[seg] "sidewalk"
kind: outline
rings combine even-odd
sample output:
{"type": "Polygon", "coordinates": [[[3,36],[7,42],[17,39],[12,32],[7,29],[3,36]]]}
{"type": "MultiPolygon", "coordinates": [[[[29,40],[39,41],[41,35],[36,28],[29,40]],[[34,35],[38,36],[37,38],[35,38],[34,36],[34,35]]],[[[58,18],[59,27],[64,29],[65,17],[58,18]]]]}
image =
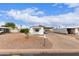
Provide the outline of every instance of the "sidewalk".
{"type": "Polygon", "coordinates": [[[41,54],[47,54],[60,53],[78,53],[79,55],[79,49],[0,49],[0,55],[7,54],[5,55],[10,54],[8,55],[12,54],[11,55],[13,54],[14,55],[18,54],[16,55],[24,54],[28,54],[26,55],[31,54],[29,55],[38,54],[36,55],[41,54]]]}

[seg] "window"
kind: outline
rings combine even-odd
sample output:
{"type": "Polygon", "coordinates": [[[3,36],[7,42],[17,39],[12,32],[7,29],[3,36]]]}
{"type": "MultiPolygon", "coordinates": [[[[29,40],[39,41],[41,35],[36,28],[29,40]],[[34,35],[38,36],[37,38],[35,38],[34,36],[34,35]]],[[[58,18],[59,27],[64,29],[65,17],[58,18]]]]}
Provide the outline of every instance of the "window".
{"type": "Polygon", "coordinates": [[[4,29],[2,28],[0,28],[0,31],[4,31],[4,29]]]}
{"type": "Polygon", "coordinates": [[[35,32],[39,32],[39,29],[35,29],[35,32]]]}

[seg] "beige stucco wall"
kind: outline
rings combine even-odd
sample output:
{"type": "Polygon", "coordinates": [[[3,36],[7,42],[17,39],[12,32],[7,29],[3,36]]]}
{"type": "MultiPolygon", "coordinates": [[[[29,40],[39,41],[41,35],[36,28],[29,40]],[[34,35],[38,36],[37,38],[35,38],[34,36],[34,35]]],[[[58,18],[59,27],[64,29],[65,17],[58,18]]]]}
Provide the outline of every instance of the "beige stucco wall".
{"type": "Polygon", "coordinates": [[[41,27],[39,30],[39,32],[35,32],[35,29],[34,28],[30,28],[29,33],[31,35],[37,35],[35,34],[43,35],[44,33],[44,28],[41,27]]]}
{"type": "MultiPolygon", "coordinates": [[[[53,29],[54,32],[61,33],[68,34],[67,29],[65,28],[61,29],[53,29]]],[[[75,29],[71,28],[71,30],[73,33],[74,34],[79,35],[79,29],[77,28],[73,28],[75,29]]]]}
{"type": "Polygon", "coordinates": [[[64,29],[53,29],[53,31],[59,33],[68,34],[67,29],[63,28],[64,29]]]}
{"type": "Polygon", "coordinates": [[[78,28],[75,28],[75,34],[79,35],[79,31],[78,28]]]}

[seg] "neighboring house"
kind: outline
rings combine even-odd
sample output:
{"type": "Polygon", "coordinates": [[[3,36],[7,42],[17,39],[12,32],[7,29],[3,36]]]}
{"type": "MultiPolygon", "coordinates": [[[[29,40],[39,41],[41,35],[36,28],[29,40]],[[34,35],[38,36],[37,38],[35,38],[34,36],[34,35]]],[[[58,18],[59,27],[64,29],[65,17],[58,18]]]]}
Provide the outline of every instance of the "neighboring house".
{"type": "Polygon", "coordinates": [[[19,32],[19,30],[17,29],[13,29],[9,27],[0,27],[0,33],[6,33],[15,32],[19,32]]]}
{"type": "Polygon", "coordinates": [[[10,32],[10,28],[6,27],[0,27],[0,33],[9,33],[10,32]]]}
{"type": "Polygon", "coordinates": [[[21,31],[17,28],[14,29],[10,28],[10,32],[18,32],[21,31]]]}
{"type": "Polygon", "coordinates": [[[79,35],[79,27],[67,27],[65,28],[58,28],[54,29],[53,28],[54,32],[66,34],[74,34],[79,35]]]}
{"type": "Polygon", "coordinates": [[[17,29],[10,29],[10,32],[19,32],[19,30],[17,29]]]}
{"type": "Polygon", "coordinates": [[[40,25],[39,26],[39,27],[43,27],[44,29],[44,33],[54,32],[53,31],[53,27],[46,26],[40,25]]]}
{"type": "Polygon", "coordinates": [[[45,27],[44,30],[45,28],[45,33],[53,32],[53,27],[45,27]]]}
{"type": "Polygon", "coordinates": [[[34,26],[30,28],[29,33],[29,34],[34,35],[43,35],[44,33],[44,28],[40,26],[34,26]]]}

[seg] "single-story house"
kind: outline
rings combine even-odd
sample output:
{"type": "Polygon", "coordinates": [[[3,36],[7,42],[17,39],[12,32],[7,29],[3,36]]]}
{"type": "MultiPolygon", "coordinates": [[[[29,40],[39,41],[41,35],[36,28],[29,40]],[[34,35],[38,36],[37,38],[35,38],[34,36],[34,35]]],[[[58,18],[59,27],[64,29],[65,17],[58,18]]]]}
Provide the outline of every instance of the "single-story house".
{"type": "Polygon", "coordinates": [[[10,32],[15,33],[15,32],[19,32],[20,30],[17,28],[14,29],[10,28],[10,32]]]}
{"type": "Polygon", "coordinates": [[[54,29],[53,28],[54,32],[66,34],[75,34],[79,35],[79,27],[67,27],[65,28],[58,28],[54,29]]]}
{"type": "Polygon", "coordinates": [[[6,33],[15,32],[19,32],[19,30],[17,29],[13,29],[9,27],[0,27],[0,33],[6,33]]]}
{"type": "Polygon", "coordinates": [[[43,35],[44,33],[44,28],[40,26],[34,26],[30,28],[29,33],[29,34],[34,35],[43,35]]]}
{"type": "Polygon", "coordinates": [[[45,32],[49,33],[47,32],[53,32],[53,27],[45,27],[44,30],[45,28],[45,32]]]}
{"type": "Polygon", "coordinates": [[[10,28],[6,27],[0,27],[0,33],[9,33],[10,32],[10,28]]]}
{"type": "Polygon", "coordinates": [[[53,27],[47,26],[39,25],[39,27],[43,27],[44,29],[44,33],[53,32],[53,27]]]}

